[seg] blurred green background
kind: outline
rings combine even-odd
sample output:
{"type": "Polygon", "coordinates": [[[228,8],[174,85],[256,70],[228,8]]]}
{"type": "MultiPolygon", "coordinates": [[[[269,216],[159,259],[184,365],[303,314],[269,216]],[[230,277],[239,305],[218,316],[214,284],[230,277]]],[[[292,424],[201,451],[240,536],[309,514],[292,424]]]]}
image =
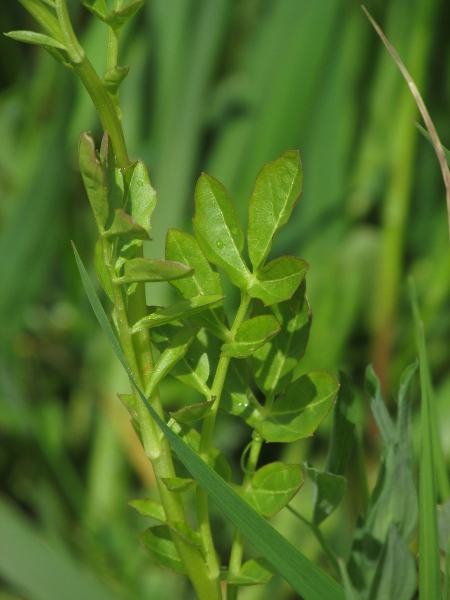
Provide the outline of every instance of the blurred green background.
{"type": "MultiPolygon", "coordinates": [[[[144,159],[159,197],[153,223],[154,242],[146,249],[147,256],[162,256],[167,227],[191,229],[194,184],[202,170],[212,174],[228,186],[245,224],[246,203],[259,168],[288,149],[300,150],[304,168],[304,191],[291,223],[279,235],[273,252],[299,255],[311,264],[306,283],[313,312],[311,340],[301,368],[348,372],[360,401],[368,464],[377,463],[377,433],[366,415],[362,382],[366,365],[373,362],[388,396],[398,385],[401,372],[416,357],[406,277],[414,275],[423,314],[446,457],[450,458],[449,252],[445,194],[434,150],[411,123],[419,115],[404,81],[355,0],[150,0],[122,35],[120,61],[132,69],[121,90],[125,132],[131,157],[144,159]]],[[[70,244],[72,238],[91,271],[95,232],[77,165],[77,139],[81,130],[91,129],[100,141],[99,124],[88,97],[78,81],[39,48],[27,47],[1,36],[0,51],[0,600],[191,598],[182,578],[159,570],[135,540],[147,523],[125,504],[132,498],[153,493],[153,477],[115,393],[127,390],[126,378],[96,323],[81,286],[70,244]]],[[[444,145],[450,146],[449,36],[450,6],[445,0],[368,0],[366,5],[394,45],[420,88],[444,145]]],[[[107,31],[75,0],[70,4],[75,26],[91,60],[103,72],[107,31]]],[[[341,516],[327,520],[325,530],[336,550],[346,557],[358,508],[350,490],[341,516]]],[[[217,444],[238,462],[249,429],[226,419],[219,424],[217,444]]],[[[274,521],[309,557],[326,566],[315,541],[287,514],[274,521]]],[[[293,446],[283,453],[293,463],[307,458],[319,467],[326,451],[326,422],[314,440],[293,446]]],[[[34,29],[34,24],[17,1],[0,3],[1,30],[34,29]]],[[[242,599],[295,598],[277,577],[267,588],[248,588],[242,599]]],[[[220,521],[219,548],[226,560],[232,530],[220,521]]],[[[180,402],[178,384],[170,383],[164,393],[168,405],[180,402]]],[[[155,286],[151,303],[166,303],[171,292],[155,286]]],[[[295,502],[307,514],[311,499],[305,488],[295,502]]]]}

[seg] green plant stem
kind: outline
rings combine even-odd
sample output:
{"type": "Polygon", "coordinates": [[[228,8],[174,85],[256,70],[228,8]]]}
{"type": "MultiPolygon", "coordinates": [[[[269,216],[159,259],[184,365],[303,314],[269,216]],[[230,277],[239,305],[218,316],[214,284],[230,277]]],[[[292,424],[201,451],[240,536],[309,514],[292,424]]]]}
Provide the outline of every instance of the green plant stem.
{"type": "MultiPolygon", "coordinates": [[[[214,427],[220,403],[220,398],[231,358],[226,356],[221,356],[218,365],[211,390],[211,399],[215,401],[211,410],[204,420],[200,439],[199,454],[202,459],[207,463],[208,461],[212,440],[214,427]]],[[[220,567],[217,560],[213,538],[210,525],[208,503],[208,497],[205,491],[198,486],[196,491],[197,511],[197,519],[199,531],[206,556],[207,563],[211,571],[217,574],[218,579],[220,572],[220,567]]],[[[230,331],[230,340],[233,340],[237,330],[244,320],[251,300],[251,298],[244,291],[241,296],[241,302],[234,321],[233,326],[230,331]]]]}
{"type": "MultiPolygon", "coordinates": [[[[263,442],[263,438],[255,431],[254,431],[245,473],[242,486],[243,492],[250,486],[252,477],[256,469],[263,442]]],[[[239,573],[242,563],[245,539],[239,530],[235,528],[232,545],[229,564],[229,573],[235,575],[239,573]]],[[[238,586],[232,585],[227,585],[227,600],[237,600],[238,592],[238,586]]]]}
{"type": "MultiPolygon", "coordinates": [[[[112,69],[117,67],[118,61],[118,42],[120,30],[114,28],[109,25],[108,38],[107,63],[107,69],[112,69]]],[[[124,0],[115,0],[114,5],[114,11],[119,11],[123,8],[124,0]]]]}

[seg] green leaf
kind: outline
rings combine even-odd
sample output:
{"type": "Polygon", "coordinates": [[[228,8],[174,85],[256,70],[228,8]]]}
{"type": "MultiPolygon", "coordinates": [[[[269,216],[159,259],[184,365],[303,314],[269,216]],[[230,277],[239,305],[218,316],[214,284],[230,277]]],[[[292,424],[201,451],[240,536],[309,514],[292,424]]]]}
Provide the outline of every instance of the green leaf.
{"type": "Polygon", "coordinates": [[[243,322],[237,330],[233,341],[222,345],[222,355],[237,358],[243,358],[248,356],[268,341],[280,331],[280,325],[273,315],[264,315],[255,317],[243,322]]]}
{"type": "Polygon", "coordinates": [[[115,210],[124,208],[124,178],[121,170],[116,167],[115,156],[109,134],[105,132],[102,139],[99,155],[103,173],[103,178],[104,192],[106,196],[109,208],[109,217],[105,227],[108,230],[115,216],[115,210]]]}
{"type": "Polygon", "coordinates": [[[272,162],[265,164],[257,177],[254,189],[249,201],[248,248],[251,261],[255,271],[259,269],[264,262],[271,249],[273,237],[288,221],[302,189],[302,168],[298,151],[288,151],[284,155],[272,162]]]}
{"type": "Polygon", "coordinates": [[[241,567],[238,573],[234,574],[227,571],[221,573],[221,579],[227,582],[228,585],[251,586],[249,585],[266,584],[271,580],[274,574],[273,569],[268,561],[262,558],[261,558],[247,560],[241,567]]]}
{"type": "Polygon", "coordinates": [[[339,475],[343,474],[351,453],[355,440],[355,427],[357,420],[357,411],[356,400],[348,378],[343,372],[339,372],[339,379],[340,387],[334,408],[333,419],[333,423],[328,453],[326,471],[339,475]]]}
{"type": "Polygon", "coordinates": [[[44,34],[26,30],[16,30],[18,31],[13,31],[3,34],[19,42],[39,45],[54,48],[65,51],[67,51],[66,46],[57,40],[49,36],[44,34]]]}
{"type": "Polygon", "coordinates": [[[260,413],[262,409],[250,387],[248,369],[244,361],[235,359],[231,359],[228,369],[222,392],[220,403],[220,409],[234,415],[239,416],[247,421],[256,415],[260,416],[260,413]]]}
{"type": "Polygon", "coordinates": [[[102,20],[105,20],[106,15],[107,11],[107,8],[105,0],[80,0],[83,6],[84,6],[93,14],[102,20]]]}
{"type": "Polygon", "coordinates": [[[208,175],[202,174],[197,183],[195,193],[195,215],[193,220],[195,235],[202,250],[207,259],[223,269],[234,284],[241,289],[246,289],[249,283],[250,275],[241,255],[244,242],[244,235],[232,200],[228,192],[220,182],[208,175]]]}
{"type": "Polygon", "coordinates": [[[267,442],[291,442],[311,436],[328,413],[335,399],[338,389],[338,383],[330,374],[322,372],[313,372],[299,378],[288,386],[283,396],[275,401],[270,411],[262,422],[255,421],[253,425],[267,442]]]}
{"type": "Polygon", "coordinates": [[[110,94],[114,94],[117,93],[120,86],[128,74],[130,68],[127,66],[123,67],[115,66],[114,67],[107,69],[104,74],[102,81],[103,84],[110,94]]]}
{"type": "Polygon", "coordinates": [[[166,522],[166,517],[163,505],[159,502],[153,499],[135,499],[128,502],[128,504],[136,510],[143,516],[152,518],[161,522],[166,522]]]}
{"type": "Polygon", "coordinates": [[[191,490],[198,484],[192,478],[172,477],[162,477],[161,479],[168,490],[172,492],[181,493],[191,490]]]}
{"type": "MultiPolygon", "coordinates": [[[[166,240],[166,259],[181,262],[194,270],[193,276],[187,279],[173,282],[172,284],[185,299],[201,294],[206,295],[214,294],[223,295],[222,288],[217,270],[206,259],[196,239],[190,235],[174,229],[169,229],[166,240]]],[[[224,308],[220,306],[204,312],[195,317],[195,322],[211,331],[221,339],[226,340],[229,332],[228,328],[224,325],[225,317],[224,308]]]]}
{"type": "Polygon", "coordinates": [[[187,327],[178,332],[169,343],[167,347],[159,357],[151,372],[150,376],[146,384],[145,392],[147,397],[150,397],[157,386],[171,370],[174,366],[186,353],[190,345],[198,332],[197,328],[187,327]]]}
{"type": "Polygon", "coordinates": [[[93,309],[115,352],[147,409],[166,437],[174,451],[195,480],[202,486],[212,499],[238,529],[264,556],[278,573],[306,600],[322,600],[326,598],[332,600],[345,600],[344,592],[341,586],[302,554],[241,498],[237,492],[209,467],[188,444],[166,425],[150,405],[135,380],[93,287],[86,270],[74,247],[75,256],[82,280],[93,309]]]}
{"type": "Polygon", "coordinates": [[[166,323],[176,320],[187,318],[210,307],[215,305],[222,301],[223,296],[213,295],[207,295],[205,296],[199,296],[186,300],[181,301],[165,308],[158,309],[153,313],[137,322],[132,328],[132,333],[135,333],[143,329],[157,327],[166,323]]]}
{"type": "MultiPolygon", "coordinates": [[[[369,600],[384,600],[388,599],[403,600],[411,600],[414,596],[417,584],[417,577],[415,561],[407,545],[398,532],[395,524],[391,524],[390,528],[370,591],[369,600]]],[[[421,597],[427,598],[427,596],[423,596],[421,591],[421,597]]],[[[433,596],[437,599],[440,596],[433,596]]]]}
{"type": "MultiPolygon", "coordinates": [[[[414,120],[413,121],[413,122],[416,127],[422,134],[431,144],[432,146],[434,145],[431,137],[427,130],[420,125],[414,120]]],[[[444,152],[447,164],[450,166],[450,151],[446,147],[442,146],[442,148],[444,152]]]]}
{"type": "Polygon", "coordinates": [[[179,556],[171,536],[169,527],[166,525],[160,525],[148,529],[139,536],[139,540],[145,548],[157,561],[161,565],[170,570],[180,574],[187,575],[187,570],[179,556]]]}
{"type": "Polygon", "coordinates": [[[177,378],[185,384],[195,389],[209,399],[211,395],[211,391],[207,384],[208,379],[210,375],[210,338],[204,330],[201,330],[191,344],[187,353],[175,366],[171,372],[172,376],[177,378]]]}
{"type": "Polygon", "coordinates": [[[105,264],[105,259],[103,249],[102,239],[100,239],[95,243],[94,256],[94,265],[98,279],[103,289],[111,301],[114,302],[113,290],[111,282],[107,268],[105,264]]]}
{"type": "Polygon", "coordinates": [[[126,261],[124,265],[124,275],[116,279],[116,283],[145,282],[153,282],[166,281],[192,276],[193,270],[186,266],[177,262],[167,261],[157,259],[135,258],[126,261]]]}
{"type": "Polygon", "coordinates": [[[183,422],[187,423],[195,421],[200,420],[206,417],[209,413],[214,403],[214,400],[206,402],[190,405],[176,411],[169,413],[172,418],[179,422],[183,422]]]}
{"type": "Polygon", "coordinates": [[[273,260],[259,270],[255,276],[247,290],[248,293],[251,297],[260,299],[268,306],[288,300],[294,293],[303,280],[309,267],[307,263],[301,259],[290,256],[283,256],[273,260]]]}
{"type": "Polygon", "coordinates": [[[186,522],[169,522],[168,525],[171,530],[178,536],[186,542],[194,547],[201,548],[201,542],[199,534],[186,522]]]}
{"type": "Polygon", "coordinates": [[[145,230],[149,231],[151,227],[150,219],[156,204],[156,193],[151,185],[147,169],[142,161],[138,159],[130,168],[126,170],[124,175],[125,181],[125,206],[136,223],[145,230]]]}
{"type": "Polygon", "coordinates": [[[311,483],[313,498],[313,514],[312,521],[314,525],[320,525],[337,507],[341,501],[346,489],[347,482],[344,477],[327,472],[320,472],[315,469],[308,463],[305,464],[306,472],[311,483]]]}
{"type": "Polygon", "coordinates": [[[298,465],[291,464],[286,465],[281,462],[275,462],[266,465],[259,469],[252,477],[249,489],[245,489],[242,493],[243,498],[259,513],[265,517],[272,517],[290,502],[299,489],[303,482],[303,475],[302,468],[298,465]]]}
{"type": "Polygon", "coordinates": [[[122,209],[116,209],[111,227],[104,233],[105,237],[118,237],[122,236],[131,239],[148,240],[149,238],[147,231],[142,227],[128,214],[122,209]]]}
{"type": "Polygon", "coordinates": [[[114,29],[117,31],[136,14],[139,10],[145,3],[146,0],[132,0],[129,4],[119,11],[113,11],[106,15],[105,21],[114,29]]]}
{"type": "Polygon", "coordinates": [[[105,192],[106,183],[104,174],[92,135],[88,132],[83,132],[80,137],[78,149],[80,170],[82,175],[84,186],[86,190],[93,214],[97,224],[98,229],[102,232],[108,219],[109,209],[107,194],[105,192]]]}
{"type": "MultiPolygon", "coordinates": [[[[303,283],[298,289],[290,300],[271,306],[270,311],[280,324],[280,332],[271,340],[251,355],[250,363],[257,386],[266,396],[278,394],[290,383],[294,369],[304,354],[308,340],[311,320],[310,308],[305,295],[305,284],[303,283]]],[[[253,316],[267,314],[268,310],[259,302],[254,304],[253,316]]]]}

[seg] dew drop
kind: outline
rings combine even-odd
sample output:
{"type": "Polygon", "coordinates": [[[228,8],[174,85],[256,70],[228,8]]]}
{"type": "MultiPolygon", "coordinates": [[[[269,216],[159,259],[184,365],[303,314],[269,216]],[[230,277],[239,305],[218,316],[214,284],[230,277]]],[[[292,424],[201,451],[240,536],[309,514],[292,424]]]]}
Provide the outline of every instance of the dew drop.
{"type": "Polygon", "coordinates": [[[144,181],[141,180],[137,181],[137,185],[140,187],[142,187],[144,183],[142,182],[144,181]]]}
{"type": "Polygon", "coordinates": [[[221,240],[217,240],[216,243],[217,248],[222,249],[223,247],[223,242],[221,240]]]}

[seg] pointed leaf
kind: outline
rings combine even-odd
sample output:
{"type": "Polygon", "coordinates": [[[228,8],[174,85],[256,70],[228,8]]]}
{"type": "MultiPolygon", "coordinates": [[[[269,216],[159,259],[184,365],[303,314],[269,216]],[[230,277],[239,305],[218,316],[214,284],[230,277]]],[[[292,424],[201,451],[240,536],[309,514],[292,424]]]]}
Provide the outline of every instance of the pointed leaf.
{"type": "Polygon", "coordinates": [[[237,330],[233,341],[222,345],[222,355],[238,358],[243,358],[251,354],[279,332],[280,326],[277,320],[271,315],[262,315],[245,321],[237,330]]]}
{"type": "Polygon", "coordinates": [[[102,20],[106,17],[107,8],[105,0],[80,0],[83,6],[84,6],[93,14],[102,20]]]}
{"type": "Polygon", "coordinates": [[[99,154],[100,161],[103,173],[103,179],[104,193],[106,196],[109,209],[108,221],[105,225],[105,229],[109,229],[116,216],[116,210],[124,208],[124,181],[122,171],[117,168],[115,156],[111,140],[108,132],[105,132],[102,139],[99,154]]]}
{"type": "Polygon", "coordinates": [[[128,504],[136,510],[143,516],[152,518],[161,522],[165,522],[166,518],[164,508],[162,504],[154,499],[135,499],[128,502],[128,504]]]}
{"type": "Polygon", "coordinates": [[[80,137],[78,150],[79,154],[79,164],[84,184],[95,219],[100,232],[103,232],[109,213],[109,208],[107,194],[105,193],[106,183],[104,174],[92,135],[88,132],[83,132],[80,137]]]}
{"type": "Polygon", "coordinates": [[[18,30],[3,34],[17,41],[25,43],[33,44],[50,47],[66,51],[66,47],[62,43],[55,39],[49,36],[44,34],[26,30],[18,30]]]}
{"type": "Polygon", "coordinates": [[[265,164],[259,173],[249,203],[248,244],[249,254],[254,270],[258,270],[264,262],[271,249],[273,237],[288,221],[302,189],[302,168],[298,151],[288,151],[284,155],[272,162],[265,164]]]}
{"type": "Polygon", "coordinates": [[[203,419],[210,411],[214,403],[214,400],[206,402],[190,405],[176,411],[169,413],[172,418],[179,422],[183,422],[187,423],[203,419]]]}
{"type": "Polygon", "coordinates": [[[110,325],[107,317],[94,289],[88,274],[74,246],[75,257],[85,289],[99,323],[106,334],[116,354],[148,411],[168,440],[172,448],[192,476],[205,490],[216,504],[249,541],[267,558],[276,571],[306,600],[321,600],[328,598],[335,600],[344,600],[345,596],[342,587],[294,547],[263,518],[246,503],[233,488],[229,485],[207,464],[197,454],[176,432],[169,428],[149,404],[144,394],[137,384],[110,325]]]}
{"type": "Polygon", "coordinates": [[[135,222],[147,232],[151,229],[150,219],[156,204],[156,193],[151,185],[147,169],[142,161],[138,160],[125,172],[125,182],[126,186],[125,201],[125,205],[135,222]]]}
{"type": "Polygon", "coordinates": [[[180,574],[187,575],[186,567],[184,565],[179,556],[171,536],[169,527],[166,525],[160,525],[148,529],[139,536],[139,540],[145,548],[157,561],[161,565],[170,570],[180,574]]]}
{"type": "Polygon", "coordinates": [[[268,306],[290,299],[304,278],[309,266],[304,260],[290,256],[284,256],[273,260],[259,270],[247,290],[250,296],[262,300],[265,305],[268,306]]]}
{"type": "Polygon", "coordinates": [[[299,378],[288,386],[283,396],[274,403],[270,411],[262,423],[255,422],[253,426],[257,429],[266,441],[277,442],[291,442],[311,436],[328,413],[335,399],[338,389],[338,383],[330,374],[322,372],[313,372],[299,378]]]}
{"type": "MultiPolygon", "coordinates": [[[[183,280],[173,282],[173,285],[185,299],[201,294],[207,295],[214,294],[221,295],[223,294],[219,276],[216,269],[206,259],[196,239],[190,235],[174,229],[169,229],[166,241],[166,259],[181,262],[194,270],[193,276],[183,280]]],[[[225,340],[228,334],[228,328],[224,325],[225,315],[223,307],[217,307],[195,316],[195,322],[209,329],[221,339],[225,340]]]]}
{"type": "Polygon", "coordinates": [[[227,582],[228,585],[234,585],[245,586],[261,584],[266,584],[271,580],[274,574],[274,571],[269,562],[263,558],[258,558],[256,559],[251,559],[245,562],[237,574],[231,573],[227,571],[221,575],[221,579],[227,582]]]}
{"type": "Polygon", "coordinates": [[[105,20],[110,26],[116,30],[120,29],[126,22],[132,18],[145,3],[146,0],[132,0],[129,4],[119,11],[112,11],[106,16],[105,20]]]}
{"type": "MultiPolygon", "coordinates": [[[[266,396],[270,395],[274,396],[279,393],[290,383],[294,369],[304,354],[309,336],[311,317],[310,308],[305,295],[305,284],[303,283],[298,289],[290,300],[274,305],[269,309],[280,325],[280,332],[271,340],[252,354],[250,362],[257,386],[266,396]]],[[[268,309],[263,307],[261,303],[256,303],[252,315],[267,314],[268,309]]]]}
{"type": "Polygon", "coordinates": [[[311,483],[313,498],[313,516],[312,521],[314,525],[320,525],[339,505],[345,492],[348,483],[344,477],[327,472],[319,472],[307,463],[306,466],[306,472],[311,483]]]}
{"type": "Polygon", "coordinates": [[[124,276],[117,278],[116,283],[145,282],[152,282],[167,281],[187,277],[193,275],[193,270],[186,266],[178,262],[166,261],[158,259],[135,258],[126,261],[124,265],[124,276]]]}
{"type": "Polygon", "coordinates": [[[149,239],[147,231],[136,223],[134,219],[122,209],[116,209],[113,222],[110,228],[105,233],[105,237],[116,237],[123,236],[130,239],[148,240],[149,239]]]}
{"type": "Polygon", "coordinates": [[[166,487],[169,491],[178,493],[182,493],[186,491],[192,490],[197,484],[194,480],[190,478],[174,477],[162,477],[161,479],[166,487]]]}
{"type": "Polygon", "coordinates": [[[224,270],[232,282],[241,289],[246,289],[249,283],[250,275],[241,255],[244,242],[244,235],[232,200],[228,192],[222,184],[211,176],[204,174],[198,180],[195,192],[195,202],[196,210],[193,222],[195,235],[202,250],[207,259],[224,270]]]}
{"type": "Polygon", "coordinates": [[[302,468],[298,465],[291,464],[287,465],[280,462],[276,462],[265,465],[261,468],[252,476],[250,488],[243,491],[242,495],[245,500],[263,516],[268,517],[272,517],[284,507],[287,505],[297,492],[303,482],[303,475],[302,468]]]}
{"type": "Polygon", "coordinates": [[[221,302],[224,296],[212,295],[206,296],[199,296],[186,300],[181,301],[165,308],[158,309],[153,313],[137,322],[132,328],[132,333],[148,328],[157,327],[161,325],[172,321],[190,317],[192,315],[202,311],[221,302]]]}
{"type": "Polygon", "coordinates": [[[147,397],[150,397],[157,386],[162,380],[171,370],[178,361],[184,356],[197,333],[198,328],[184,328],[178,333],[177,333],[160,356],[151,372],[150,376],[147,382],[145,391],[147,397]]]}
{"type": "Polygon", "coordinates": [[[199,332],[196,338],[190,346],[188,351],[184,357],[177,363],[170,374],[186,384],[195,389],[209,399],[211,395],[211,391],[207,384],[210,373],[210,362],[209,349],[205,338],[207,338],[205,330],[199,332]]]}

